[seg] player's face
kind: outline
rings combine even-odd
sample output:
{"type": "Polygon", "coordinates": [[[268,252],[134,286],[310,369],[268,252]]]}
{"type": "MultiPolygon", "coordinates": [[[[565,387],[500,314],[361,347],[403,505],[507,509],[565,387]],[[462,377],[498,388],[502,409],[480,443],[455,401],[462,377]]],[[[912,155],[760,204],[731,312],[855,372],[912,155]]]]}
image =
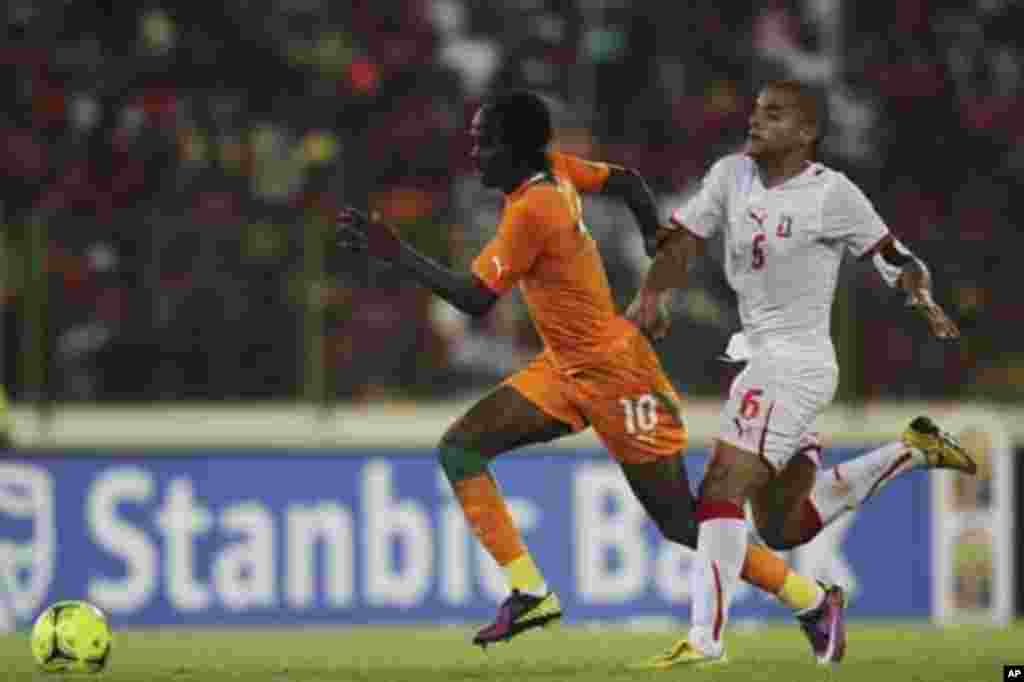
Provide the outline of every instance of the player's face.
{"type": "Polygon", "coordinates": [[[785,90],[765,88],[758,96],[752,113],[749,120],[749,130],[746,146],[746,153],[756,159],[784,156],[802,148],[813,140],[813,129],[809,126],[797,105],[793,94],[785,90]]]}
{"type": "Polygon", "coordinates": [[[499,180],[500,170],[500,154],[501,148],[499,127],[494,116],[490,115],[486,107],[481,107],[474,115],[469,133],[472,141],[471,157],[481,174],[481,182],[486,187],[497,187],[501,184],[499,180]]]}

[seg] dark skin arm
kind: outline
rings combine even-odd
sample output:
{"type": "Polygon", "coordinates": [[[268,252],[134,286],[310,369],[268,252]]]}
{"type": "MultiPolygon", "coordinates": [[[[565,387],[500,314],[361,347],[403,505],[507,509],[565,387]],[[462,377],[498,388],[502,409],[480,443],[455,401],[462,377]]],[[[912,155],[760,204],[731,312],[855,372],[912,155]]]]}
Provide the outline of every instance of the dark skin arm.
{"type": "Polygon", "coordinates": [[[685,228],[675,227],[660,229],[656,256],[637,295],[627,311],[627,316],[653,340],[659,340],[667,334],[670,322],[666,307],[671,290],[684,288],[688,282],[690,265],[704,250],[704,241],[685,228]]]}
{"type": "Polygon", "coordinates": [[[453,271],[439,264],[405,244],[400,258],[395,264],[406,273],[431,290],[436,294],[463,312],[473,316],[481,316],[489,312],[499,297],[473,274],[453,271]]]}
{"type": "Polygon", "coordinates": [[[657,247],[658,232],[660,227],[654,197],[644,178],[635,170],[613,165],[601,193],[622,200],[630,210],[638,224],[644,238],[645,250],[649,257],[654,258],[657,247]]]}
{"type": "MultiPolygon", "coordinates": [[[[340,245],[353,251],[367,251],[371,257],[390,263],[465,313],[475,316],[487,314],[499,297],[471,273],[461,273],[448,269],[417,251],[401,239],[392,227],[374,220],[350,206],[341,211],[338,218],[340,245]]],[[[642,176],[634,170],[612,166],[610,175],[602,190],[604,194],[621,199],[631,211],[640,226],[648,255],[653,256],[657,248],[659,228],[654,198],[642,176]]]]}
{"type": "Polygon", "coordinates": [[[457,272],[447,268],[419,252],[399,237],[397,231],[393,227],[367,216],[355,209],[349,207],[342,210],[338,216],[339,245],[351,251],[365,252],[371,257],[391,264],[466,314],[480,316],[489,312],[499,298],[496,294],[471,273],[457,272]]]}
{"type": "Polygon", "coordinates": [[[960,332],[957,326],[934,300],[932,293],[932,279],[926,264],[915,256],[902,253],[896,247],[891,235],[879,245],[878,250],[887,262],[900,265],[902,271],[898,280],[898,285],[907,295],[907,306],[922,315],[928,323],[932,333],[936,338],[953,340],[959,338],[960,332]]]}

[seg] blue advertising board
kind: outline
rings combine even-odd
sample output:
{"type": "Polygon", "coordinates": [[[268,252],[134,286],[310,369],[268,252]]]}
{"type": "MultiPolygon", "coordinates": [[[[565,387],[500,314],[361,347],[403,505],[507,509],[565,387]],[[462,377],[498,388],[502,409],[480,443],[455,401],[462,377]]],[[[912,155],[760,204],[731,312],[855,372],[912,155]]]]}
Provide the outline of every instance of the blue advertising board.
{"type": "MultiPolygon", "coordinates": [[[[312,623],[482,622],[506,592],[501,573],[472,536],[431,451],[330,452],[193,452],[158,456],[48,453],[0,461],[0,609],[6,622],[26,622],[48,603],[63,598],[86,598],[108,611],[120,625],[246,625],[312,623]]],[[[500,459],[493,468],[534,556],[564,605],[567,621],[616,620],[655,616],[687,618],[690,551],[662,540],[631,495],[617,466],[601,452],[534,449],[500,459]]],[[[930,614],[931,549],[927,476],[912,474],[894,482],[867,505],[787,557],[800,571],[841,581],[855,592],[850,616],[924,618],[930,614]]],[[[770,618],[788,615],[773,599],[745,585],[734,601],[733,618],[770,618]]],[[[687,457],[692,479],[700,478],[706,452],[687,457]]],[[[854,451],[829,452],[834,462],[854,451]]]]}

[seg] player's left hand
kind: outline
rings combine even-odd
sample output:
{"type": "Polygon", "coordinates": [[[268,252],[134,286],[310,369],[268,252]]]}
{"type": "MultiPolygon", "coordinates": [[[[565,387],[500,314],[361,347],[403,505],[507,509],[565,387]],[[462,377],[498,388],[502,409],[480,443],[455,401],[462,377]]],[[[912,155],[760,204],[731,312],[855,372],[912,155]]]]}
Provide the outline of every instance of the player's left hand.
{"type": "Polygon", "coordinates": [[[671,317],[667,304],[669,292],[664,292],[660,295],[652,294],[642,289],[628,308],[626,314],[627,319],[631,320],[652,342],[657,342],[667,336],[671,323],[671,317]]]}
{"type": "Polygon", "coordinates": [[[402,242],[396,231],[390,226],[350,206],[346,206],[339,211],[336,221],[337,239],[339,247],[355,252],[365,252],[372,258],[389,262],[395,262],[400,256],[402,242]]]}
{"type": "Polygon", "coordinates": [[[955,340],[960,338],[960,331],[957,325],[933,299],[928,291],[919,291],[911,294],[908,299],[907,305],[922,315],[928,323],[932,333],[936,338],[946,340],[955,340]]]}

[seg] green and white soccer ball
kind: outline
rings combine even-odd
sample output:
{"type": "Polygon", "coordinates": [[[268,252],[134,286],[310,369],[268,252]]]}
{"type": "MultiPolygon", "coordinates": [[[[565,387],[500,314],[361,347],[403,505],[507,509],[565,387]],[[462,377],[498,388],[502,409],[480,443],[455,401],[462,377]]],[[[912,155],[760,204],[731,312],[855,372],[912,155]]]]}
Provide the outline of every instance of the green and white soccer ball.
{"type": "Polygon", "coordinates": [[[112,643],[112,633],[106,616],[95,606],[83,601],[60,601],[47,608],[35,621],[31,635],[31,645],[33,656],[42,669],[49,672],[101,672],[109,661],[112,643]]]}

